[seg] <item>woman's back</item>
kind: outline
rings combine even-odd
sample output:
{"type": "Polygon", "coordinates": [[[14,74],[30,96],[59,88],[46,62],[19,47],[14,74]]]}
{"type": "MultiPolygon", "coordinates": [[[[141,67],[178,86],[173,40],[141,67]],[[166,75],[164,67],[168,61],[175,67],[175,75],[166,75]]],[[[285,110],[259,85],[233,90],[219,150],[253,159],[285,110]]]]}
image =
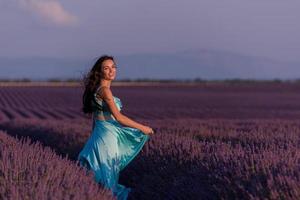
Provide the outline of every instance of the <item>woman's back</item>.
{"type": "MultiPolygon", "coordinates": [[[[96,91],[94,94],[92,103],[93,107],[93,115],[94,119],[103,120],[112,120],[110,119],[116,120],[114,116],[112,114],[106,102],[101,98],[100,92],[101,85],[96,91]]],[[[122,106],[121,100],[117,97],[113,96],[114,100],[119,111],[121,110],[122,106]]]]}

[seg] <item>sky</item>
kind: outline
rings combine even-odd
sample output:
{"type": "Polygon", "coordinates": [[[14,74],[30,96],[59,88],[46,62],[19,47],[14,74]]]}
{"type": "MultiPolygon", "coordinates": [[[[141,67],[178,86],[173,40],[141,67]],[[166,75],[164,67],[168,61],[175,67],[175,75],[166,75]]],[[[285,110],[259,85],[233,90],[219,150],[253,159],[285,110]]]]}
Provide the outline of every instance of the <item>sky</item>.
{"type": "Polygon", "coordinates": [[[186,49],[201,48],[223,50],[255,56],[259,56],[284,61],[300,62],[300,31],[299,14],[300,1],[294,0],[228,0],[224,1],[212,0],[153,0],[149,1],[131,0],[114,1],[102,0],[90,0],[86,1],[78,0],[0,0],[0,57],[20,57],[41,56],[61,58],[93,58],[103,53],[128,55],[138,53],[164,53],[180,51],[186,49]]]}

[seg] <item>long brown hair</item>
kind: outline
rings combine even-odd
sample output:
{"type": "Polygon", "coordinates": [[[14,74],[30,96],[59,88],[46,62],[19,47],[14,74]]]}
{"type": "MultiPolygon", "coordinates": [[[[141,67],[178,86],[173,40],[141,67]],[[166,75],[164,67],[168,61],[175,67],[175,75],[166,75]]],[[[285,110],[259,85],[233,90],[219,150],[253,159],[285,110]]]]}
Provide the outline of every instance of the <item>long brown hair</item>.
{"type": "Polygon", "coordinates": [[[92,101],[94,96],[93,96],[99,86],[101,78],[102,78],[102,70],[101,72],[102,67],[102,63],[106,60],[113,60],[115,63],[113,56],[103,55],[96,61],[96,62],[90,71],[84,76],[83,81],[85,89],[82,97],[82,101],[83,105],[82,109],[83,113],[87,114],[91,114],[93,111],[92,101]]]}

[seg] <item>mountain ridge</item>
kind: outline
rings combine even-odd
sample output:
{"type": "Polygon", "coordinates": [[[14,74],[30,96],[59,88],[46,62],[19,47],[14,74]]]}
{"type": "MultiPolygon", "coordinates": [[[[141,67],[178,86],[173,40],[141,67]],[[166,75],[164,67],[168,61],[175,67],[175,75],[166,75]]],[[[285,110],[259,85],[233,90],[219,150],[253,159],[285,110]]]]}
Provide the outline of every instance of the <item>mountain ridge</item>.
{"type": "MultiPolygon", "coordinates": [[[[118,68],[117,75],[117,79],[135,79],[139,78],[166,79],[193,79],[197,78],[206,79],[228,79],[232,78],[249,79],[294,79],[300,77],[300,63],[276,60],[259,56],[251,56],[228,51],[211,49],[198,48],[196,49],[189,49],[167,53],[139,53],[124,55],[114,55],[118,68]]],[[[0,67],[1,73],[0,78],[27,78],[38,79],[61,78],[76,78],[80,77],[90,69],[96,60],[96,58],[92,59],[66,58],[40,56],[36,57],[9,58],[5,57],[0,57],[0,67]]]]}

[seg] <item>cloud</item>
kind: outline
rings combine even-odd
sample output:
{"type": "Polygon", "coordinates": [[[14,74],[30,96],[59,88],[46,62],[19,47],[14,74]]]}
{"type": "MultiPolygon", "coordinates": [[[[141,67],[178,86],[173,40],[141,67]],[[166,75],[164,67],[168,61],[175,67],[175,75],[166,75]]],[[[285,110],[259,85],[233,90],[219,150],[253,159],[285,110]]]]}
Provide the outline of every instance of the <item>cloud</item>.
{"type": "Polygon", "coordinates": [[[56,0],[18,0],[20,4],[23,8],[28,9],[29,11],[34,13],[43,18],[43,20],[53,23],[57,25],[61,25],[63,26],[76,24],[78,21],[77,17],[68,12],[61,4],[61,3],[56,0]]]}

